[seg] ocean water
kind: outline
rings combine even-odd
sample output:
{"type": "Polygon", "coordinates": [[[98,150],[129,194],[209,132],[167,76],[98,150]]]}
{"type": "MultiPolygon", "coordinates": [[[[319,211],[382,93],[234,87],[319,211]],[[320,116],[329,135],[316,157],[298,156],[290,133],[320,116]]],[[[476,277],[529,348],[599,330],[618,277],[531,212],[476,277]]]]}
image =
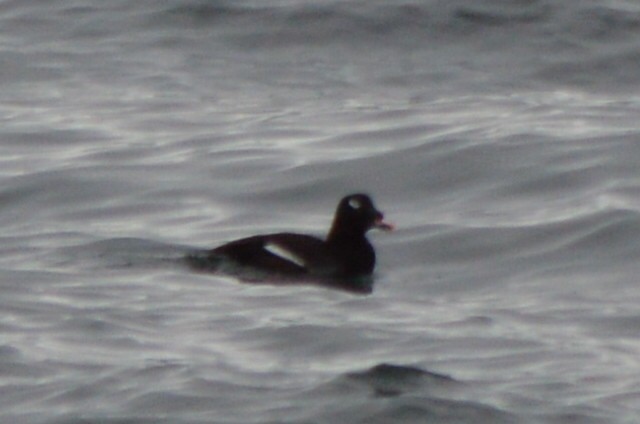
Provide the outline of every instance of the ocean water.
{"type": "Polygon", "coordinates": [[[640,411],[640,5],[634,0],[437,0],[411,1],[209,0],[121,1],[1,0],[0,13],[0,423],[306,423],[637,423],[640,411]],[[379,254],[373,292],[367,295],[302,285],[244,284],[232,276],[195,272],[183,263],[185,253],[260,232],[287,231],[321,234],[327,230],[338,198],[352,191],[368,191],[398,231],[369,234],[379,254]]]}

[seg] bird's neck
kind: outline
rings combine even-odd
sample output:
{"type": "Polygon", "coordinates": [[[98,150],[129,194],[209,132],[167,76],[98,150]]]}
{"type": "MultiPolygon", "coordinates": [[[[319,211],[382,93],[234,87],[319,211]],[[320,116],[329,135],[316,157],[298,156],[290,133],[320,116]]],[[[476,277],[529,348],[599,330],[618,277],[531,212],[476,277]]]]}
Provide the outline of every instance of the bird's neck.
{"type": "Polygon", "coordinates": [[[362,241],[366,241],[365,233],[362,229],[352,225],[350,225],[338,219],[335,219],[327,236],[326,240],[328,244],[341,243],[345,243],[349,244],[354,243],[361,243],[362,241]]]}

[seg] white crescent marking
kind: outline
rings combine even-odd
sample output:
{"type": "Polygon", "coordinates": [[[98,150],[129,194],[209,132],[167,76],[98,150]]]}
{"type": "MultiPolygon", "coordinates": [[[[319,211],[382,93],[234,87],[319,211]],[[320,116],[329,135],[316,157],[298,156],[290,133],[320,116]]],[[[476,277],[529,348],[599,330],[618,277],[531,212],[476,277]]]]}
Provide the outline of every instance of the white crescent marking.
{"type": "Polygon", "coordinates": [[[282,246],[272,242],[268,242],[268,243],[264,245],[264,249],[270,253],[303,268],[305,267],[305,263],[303,259],[299,256],[282,246]]]}
{"type": "Polygon", "coordinates": [[[348,203],[350,207],[357,210],[358,209],[362,206],[360,201],[358,199],[352,198],[351,198],[348,203]]]}

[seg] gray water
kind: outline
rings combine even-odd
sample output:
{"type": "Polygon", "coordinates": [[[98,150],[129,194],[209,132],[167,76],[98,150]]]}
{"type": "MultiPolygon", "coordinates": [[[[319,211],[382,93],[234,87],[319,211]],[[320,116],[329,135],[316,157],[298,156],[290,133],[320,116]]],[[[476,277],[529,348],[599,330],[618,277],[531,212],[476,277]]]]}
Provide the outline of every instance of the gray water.
{"type": "Polygon", "coordinates": [[[0,11],[0,423],[636,423],[640,414],[640,191],[640,7],[636,1],[577,0],[329,1],[141,1],[3,0],[0,11]],[[379,256],[373,292],[365,296],[322,287],[244,284],[232,276],[195,272],[183,263],[184,254],[245,236],[274,230],[324,234],[339,197],[354,191],[368,191],[398,231],[370,234],[379,256]]]}

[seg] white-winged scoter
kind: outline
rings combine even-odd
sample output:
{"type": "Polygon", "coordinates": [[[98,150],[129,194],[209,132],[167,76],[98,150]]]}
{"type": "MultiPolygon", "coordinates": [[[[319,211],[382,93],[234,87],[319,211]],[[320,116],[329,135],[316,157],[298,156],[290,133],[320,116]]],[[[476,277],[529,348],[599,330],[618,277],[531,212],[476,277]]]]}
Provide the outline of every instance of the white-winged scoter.
{"type": "Polygon", "coordinates": [[[331,277],[358,277],[371,275],[375,265],[376,258],[374,249],[366,237],[366,232],[374,228],[388,231],[393,229],[392,225],[384,221],[382,213],[376,209],[369,195],[357,193],[349,195],[341,199],[337,207],[331,228],[325,240],[307,235],[292,233],[279,233],[253,236],[226,243],[207,252],[209,260],[227,259],[238,265],[276,274],[289,275],[311,275],[331,277]]]}

